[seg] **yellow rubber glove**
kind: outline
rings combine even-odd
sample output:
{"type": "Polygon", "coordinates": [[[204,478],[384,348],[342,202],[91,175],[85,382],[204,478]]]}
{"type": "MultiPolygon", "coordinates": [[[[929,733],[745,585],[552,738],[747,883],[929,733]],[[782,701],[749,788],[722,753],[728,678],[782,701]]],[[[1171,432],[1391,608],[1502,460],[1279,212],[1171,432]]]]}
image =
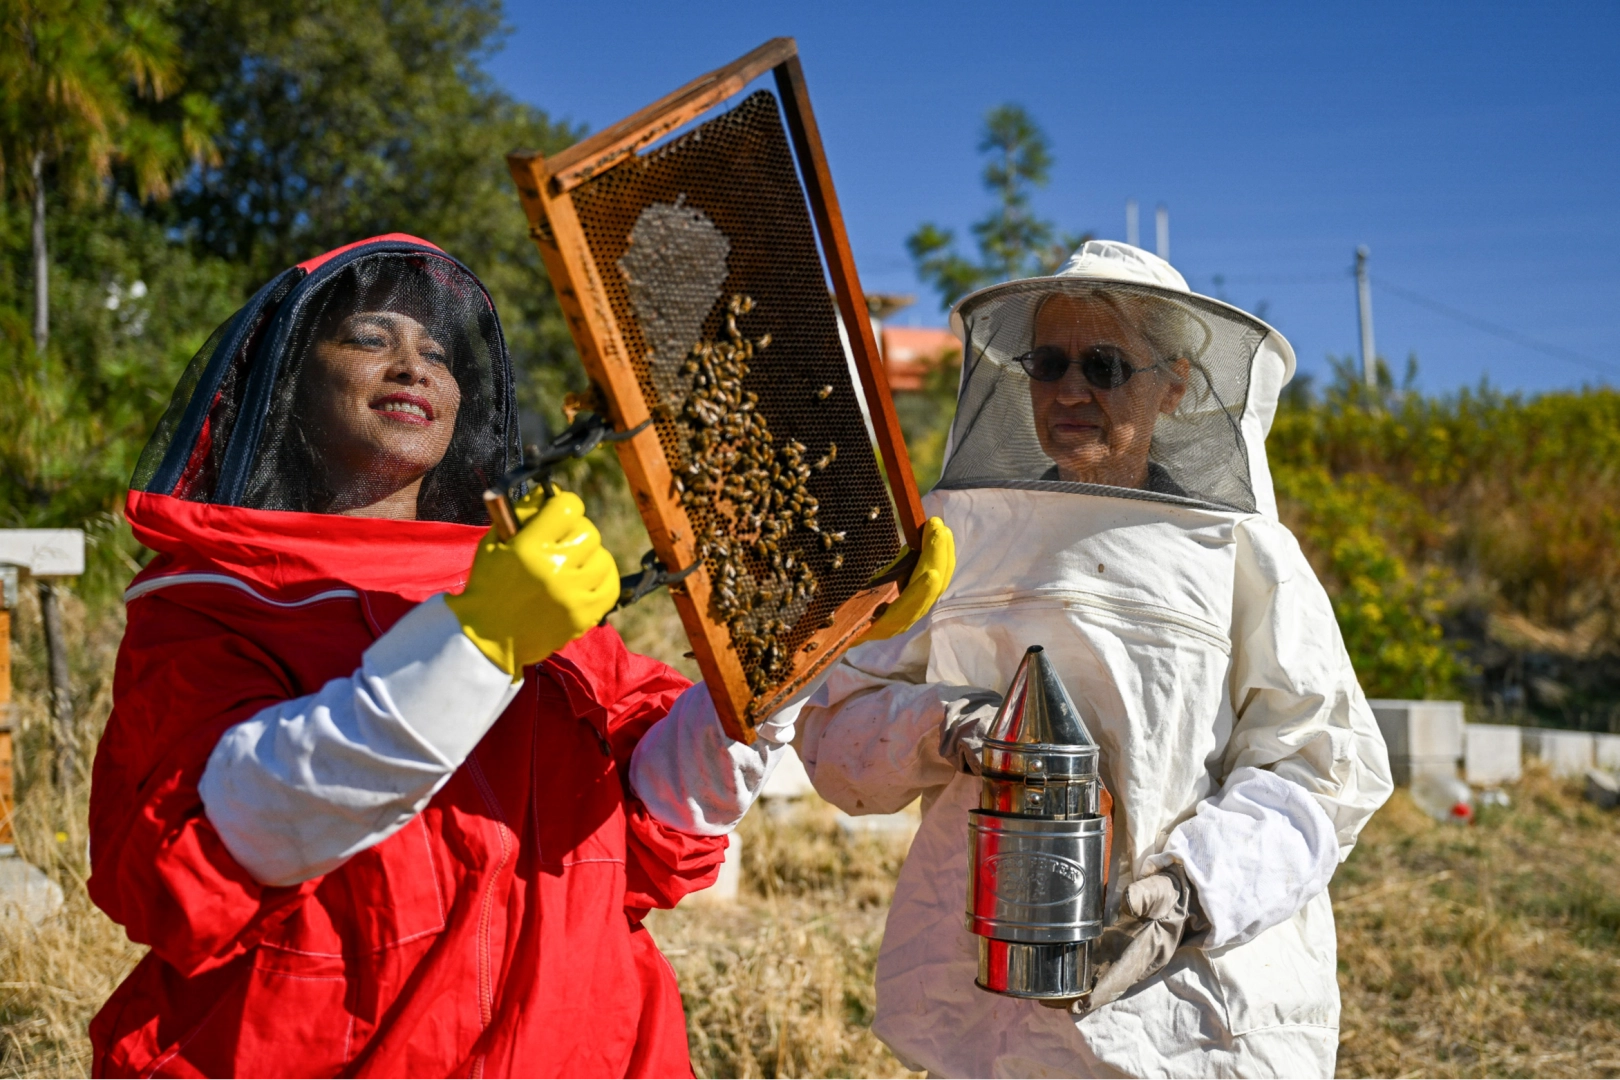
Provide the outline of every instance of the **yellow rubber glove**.
{"type": "Polygon", "coordinates": [[[954,573],[956,559],[953,534],[940,518],[934,516],[926,522],[923,532],[921,553],[908,583],[900,595],[856,642],[857,644],[894,637],[904,632],[929,611],[948,586],[954,573]]]}
{"type": "Polygon", "coordinates": [[[515,537],[503,543],[492,528],[479,545],[464,592],[445,599],[469,638],[489,659],[517,681],[524,667],[538,662],[595,626],[617,601],[620,589],[619,571],[611,554],[601,546],[600,533],[586,516],[583,502],[573,493],[557,492],[541,506],[538,490],[513,507],[521,527],[515,537]]]}

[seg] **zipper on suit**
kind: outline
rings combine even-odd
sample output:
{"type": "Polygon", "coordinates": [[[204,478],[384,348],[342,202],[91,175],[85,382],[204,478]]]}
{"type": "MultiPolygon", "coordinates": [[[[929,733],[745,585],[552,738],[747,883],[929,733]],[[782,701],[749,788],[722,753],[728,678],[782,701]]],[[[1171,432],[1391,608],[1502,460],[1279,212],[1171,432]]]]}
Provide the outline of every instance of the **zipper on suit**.
{"type": "Polygon", "coordinates": [[[1055,605],[1070,609],[1078,608],[1099,612],[1132,622],[1146,623],[1177,630],[1204,640],[1225,652],[1231,652],[1231,639],[1225,629],[1210,621],[1165,607],[1138,601],[1125,601],[1078,589],[1045,588],[962,598],[939,602],[931,617],[941,620],[968,615],[979,611],[1002,610],[1012,607],[1055,605]]]}

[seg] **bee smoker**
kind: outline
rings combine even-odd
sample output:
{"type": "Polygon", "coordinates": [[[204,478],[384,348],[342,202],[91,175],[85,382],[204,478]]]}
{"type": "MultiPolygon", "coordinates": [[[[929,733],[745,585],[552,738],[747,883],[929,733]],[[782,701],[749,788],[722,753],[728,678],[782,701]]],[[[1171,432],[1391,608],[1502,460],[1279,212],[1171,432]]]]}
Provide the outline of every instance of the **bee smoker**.
{"type": "Polygon", "coordinates": [[[980,751],[982,786],[979,808],[969,812],[969,877],[966,925],[978,938],[978,986],[997,993],[1055,1003],[1087,994],[1092,985],[1091,942],[1102,934],[1110,803],[1098,774],[1099,749],[1040,645],[1026,652],[980,751]]]}

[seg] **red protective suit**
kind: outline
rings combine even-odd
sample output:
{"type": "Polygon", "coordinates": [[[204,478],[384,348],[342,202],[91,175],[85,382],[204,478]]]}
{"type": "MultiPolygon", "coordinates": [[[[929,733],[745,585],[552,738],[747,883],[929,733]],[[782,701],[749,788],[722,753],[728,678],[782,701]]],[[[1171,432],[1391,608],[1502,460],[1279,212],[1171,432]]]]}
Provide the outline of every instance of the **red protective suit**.
{"type": "Polygon", "coordinates": [[[91,1023],[95,1075],[403,1076],[452,1075],[690,1076],[684,1018],[672,970],[638,920],[715,880],[727,841],[678,833],[652,820],[624,782],[634,744],[688,684],[675,671],[627,651],[612,629],[597,629],[525,673],[524,689],[457,772],[409,826],[325,876],[289,888],[261,886],[234,861],[205,815],[197,785],[221,732],[274,703],[302,696],[356,670],[365,649],[422,598],[461,587],[482,530],[471,526],[240,509],[132,491],[126,511],[140,541],[160,553],[131,587],[126,633],[117,664],[114,709],[96,756],[90,812],[94,901],[151,951],[91,1023]]]}

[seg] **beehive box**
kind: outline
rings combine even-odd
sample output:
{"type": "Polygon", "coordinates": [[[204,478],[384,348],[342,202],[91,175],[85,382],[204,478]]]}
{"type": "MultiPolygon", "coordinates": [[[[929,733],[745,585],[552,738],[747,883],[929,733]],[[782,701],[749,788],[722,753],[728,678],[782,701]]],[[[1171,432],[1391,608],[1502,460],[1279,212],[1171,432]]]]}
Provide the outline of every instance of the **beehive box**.
{"type": "Polygon", "coordinates": [[[549,160],[529,152],[508,158],[539,249],[590,378],[618,431],[651,425],[617,447],[659,560],[672,569],[698,568],[672,590],[695,655],[730,734],[742,739],[845,650],[898,593],[907,566],[894,561],[919,541],[922,513],[792,42],[780,38],[549,160]],[[715,108],[769,70],[778,94],[761,88],[724,112],[715,108]],[[849,327],[849,358],[838,330],[849,327]]]}

